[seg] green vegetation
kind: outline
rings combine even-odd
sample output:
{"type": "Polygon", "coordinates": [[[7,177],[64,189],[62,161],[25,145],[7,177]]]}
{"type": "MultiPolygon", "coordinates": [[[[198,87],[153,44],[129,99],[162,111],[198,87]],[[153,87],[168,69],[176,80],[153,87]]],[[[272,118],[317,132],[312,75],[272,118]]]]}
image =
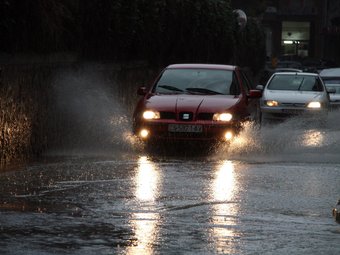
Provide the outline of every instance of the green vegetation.
{"type": "Polygon", "coordinates": [[[238,45],[234,46],[233,21],[232,7],[229,0],[84,0],[5,0],[0,2],[0,52],[12,54],[28,53],[41,54],[48,54],[58,52],[75,52],[79,59],[94,60],[104,60],[118,62],[136,60],[145,60],[154,65],[162,65],[177,62],[201,62],[230,63],[234,54],[234,48],[238,49],[238,45]]]}

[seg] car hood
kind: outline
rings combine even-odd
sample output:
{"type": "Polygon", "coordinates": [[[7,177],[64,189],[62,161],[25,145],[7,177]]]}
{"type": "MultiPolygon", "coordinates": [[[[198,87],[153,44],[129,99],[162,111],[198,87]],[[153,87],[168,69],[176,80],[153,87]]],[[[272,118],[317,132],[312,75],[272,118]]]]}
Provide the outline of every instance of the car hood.
{"type": "Polygon", "coordinates": [[[304,103],[316,100],[320,100],[322,98],[323,94],[324,93],[309,91],[292,91],[272,90],[265,90],[263,96],[263,100],[273,100],[281,102],[290,103],[304,103]]]}
{"type": "Polygon", "coordinates": [[[145,106],[147,109],[151,109],[159,111],[164,111],[179,112],[183,111],[194,112],[206,112],[210,113],[217,112],[229,109],[233,106],[240,100],[238,96],[220,95],[185,95],[181,94],[179,95],[153,95],[149,97],[146,101],[145,106]]]}

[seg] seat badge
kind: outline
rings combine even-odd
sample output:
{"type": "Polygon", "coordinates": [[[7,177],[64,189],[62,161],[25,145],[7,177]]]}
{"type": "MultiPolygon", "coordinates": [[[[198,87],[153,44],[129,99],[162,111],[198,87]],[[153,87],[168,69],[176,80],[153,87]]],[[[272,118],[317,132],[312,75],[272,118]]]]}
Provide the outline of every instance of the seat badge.
{"type": "Polygon", "coordinates": [[[185,120],[189,120],[190,119],[190,115],[188,113],[184,113],[182,116],[182,119],[185,120]]]}

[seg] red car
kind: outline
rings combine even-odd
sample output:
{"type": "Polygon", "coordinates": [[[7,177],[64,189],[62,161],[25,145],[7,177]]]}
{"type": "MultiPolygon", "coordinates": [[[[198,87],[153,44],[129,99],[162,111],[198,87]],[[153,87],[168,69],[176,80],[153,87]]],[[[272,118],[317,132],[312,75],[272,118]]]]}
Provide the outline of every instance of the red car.
{"type": "Polygon", "coordinates": [[[253,90],[244,72],[238,66],[204,64],[175,64],[165,68],[150,88],[142,87],[138,88],[138,94],[143,96],[139,101],[135,109],[133,117],[133,133],[143,140],[158,142],[161,140],[172,141],[209,141],[214,142],[230,140],[241,128],[243,121],[260,120],[259,99],[261,96],[261,91],[257,90],[253,90]]]}

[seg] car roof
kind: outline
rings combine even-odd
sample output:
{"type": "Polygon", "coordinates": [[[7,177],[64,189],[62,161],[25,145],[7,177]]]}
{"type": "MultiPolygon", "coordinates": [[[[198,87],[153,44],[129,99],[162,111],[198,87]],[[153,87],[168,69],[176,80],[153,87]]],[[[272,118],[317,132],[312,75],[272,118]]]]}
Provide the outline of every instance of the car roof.
{"type": "Polygon", "coordinates": [[[300,72],[276,72],[272,75],[291,75],[306,76],[316,76],[316,77],[320,75],[316,73],[300,72]]]}
{"type": "Polygon", "coordinates": [[[331,68],[327,69],[323,69],[320,73],[320,76],[325,77],[339,77],[340,75],[340,68],[331,68]]]}
{"type": "Polygon", "coordinates": [[[209,69],[226,70],[232,71],[238,68],[237,67],[237,66],[230,65],[214,64],[173,64],[168,66],[167,65],[166,69],[187,69],[196,68],[209,69]]]}
{"type": "Polygon", "coordinates": [[[276,72],[304,72],[300,69],[290,68],[284,68],[278,67],[280,68],[276,68],[275,71],[276,72]]]}

